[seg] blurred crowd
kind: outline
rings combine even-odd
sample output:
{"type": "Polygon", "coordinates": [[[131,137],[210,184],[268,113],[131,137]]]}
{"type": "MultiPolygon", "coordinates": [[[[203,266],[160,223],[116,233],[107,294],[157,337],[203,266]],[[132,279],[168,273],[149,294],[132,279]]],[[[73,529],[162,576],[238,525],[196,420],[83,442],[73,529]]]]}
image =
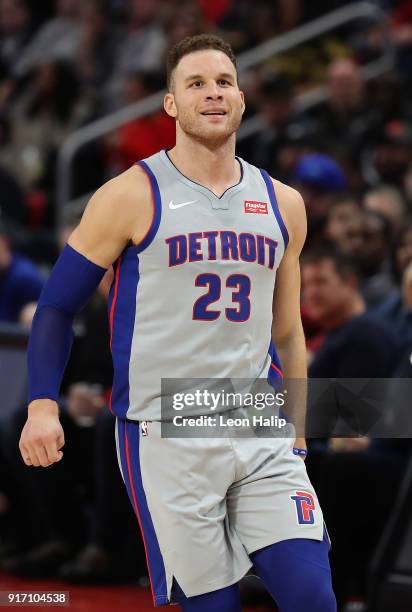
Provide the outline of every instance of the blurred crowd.
{"type": "MultiPolygon", "coordinates": [[[[258,115],[261,129],[239,140],[237,154],[301,191],[308,215],[308,237],[301,260],[303,322],[307,339],[309,376],[315,379],[411,377],[412,369],[412,0],[382,0],[386,23],[361,20],[284,54],[241,76],[247,103],[246,119],[258,115]],[[394,55],[394,66],[368,82],[362,78],[361,65],[382,55],[388,47],[387,32],[394,55]],[[299,105],[299,95],[325,84],[327,96],[312,106],[299,105]]],[[[0,0],[0,322],[30,327],[36,303],[51,265],[78,219],[75,213],[67,218],[64,227],[56,227],[56,161],[59,148],[73,130],[164,88],[164,57],[170,45],[188,35],[211,31],[222,35],[239,53],[348,3],[341,0],[311,3],[295,0],[54,0],[35,3],[24,0],[0,0]]],[[[62,418],[66,434],[65,459],[50,470],[26,469],[18,454],[18,439],[27,413],[24,404],[0,425],[0,567],[26,577],[60,576],[71,582],[147,579],[136,523],[116,464],[112,416],[106,408],[112,373],[106,312],[107,293],[112,279],[110,270],[90,303],[75,323],[76,339],[62,389],[62,418]]],[[[367,598],[368,569],[377,543],[392,509],[412,452],[409,438],[372,439],[361,419],[343,402],[340,413],[329,409],[327,429],[309,439],[308,471],[320,498],[333,544],[331,552],[335,586],[340,604],[367,598]],[[340,492],[345,490],[345,504],[340,503],[340,492]],[[370,516],[371,498],[376,511],[370,516]]],[[[174,124],[162,111],[126,124],[105,138],[82,148],[75,159],[72,197],[82,196],[138,160],[174,144],[174,124]]]]}

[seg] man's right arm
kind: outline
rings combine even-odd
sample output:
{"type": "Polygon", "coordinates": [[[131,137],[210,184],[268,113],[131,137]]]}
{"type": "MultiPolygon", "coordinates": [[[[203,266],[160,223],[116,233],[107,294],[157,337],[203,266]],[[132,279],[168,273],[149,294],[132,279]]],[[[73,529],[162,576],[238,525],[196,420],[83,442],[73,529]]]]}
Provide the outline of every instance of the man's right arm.
{"type": "Polygon", "coordinates": [[[48,280],[40,297],[30,336],[28,356],[29,382],[29,395],[28,418],[21,435],[19,446],[24,462],[28,465],[45,467],[62,458],[61,448],[64,444],[64,436],[58,416],[57,398],[63,373],[71,350],[73,319],[93,294],[107,268],[117,259],[128,243],[140,244],[149,229],[152,221],[151,190],[148,179],[139,167],[135,166],[108,182],[94,194],[87,206],[80,223],[71,235],[48,280]]]}

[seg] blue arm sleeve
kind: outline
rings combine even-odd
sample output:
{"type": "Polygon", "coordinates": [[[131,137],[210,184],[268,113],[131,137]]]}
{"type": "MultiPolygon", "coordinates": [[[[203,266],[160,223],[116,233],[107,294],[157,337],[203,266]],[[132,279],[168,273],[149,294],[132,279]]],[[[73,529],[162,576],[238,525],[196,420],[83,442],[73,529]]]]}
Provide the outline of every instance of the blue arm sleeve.
{"type": "Polygon", "coordinates": [[[90,299],[105,273],[105,269],[95,264],[66,244],[41,293],[35,315],[33,320],[28,349],[29,402],[36,399],[47,398],[57,401],[64,371],[70,354],[73,337],[72,327],[74,316],[78,314],[90,299]]]}

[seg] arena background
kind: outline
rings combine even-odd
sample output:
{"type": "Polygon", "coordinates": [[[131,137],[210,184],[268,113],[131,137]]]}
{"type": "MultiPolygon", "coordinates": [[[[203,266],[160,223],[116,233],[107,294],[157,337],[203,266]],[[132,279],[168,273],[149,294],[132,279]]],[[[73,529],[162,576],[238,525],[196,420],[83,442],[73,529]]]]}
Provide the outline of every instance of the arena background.
{"type": "MultiPolygon", "coordinates": [[[[138,526],[123,488],[115,456],[112,416],[106,406],[112,375],[105,304],[111,280],[109,273],[76,323],[74,349],[65,375],[61,403],[66,440],[64,461],[44,470],[26,468],[18,452],[18,441],[25,418],[26,377],[25,348],[37,298],[60,249],[94,190],[107,180],[158,149],[173,147],[174,125],[162,110],[165,55],[171,45],[186,36],[204,32],[218,33],[232,44],[237,54],[241,88],[245,91],[247,108],[238,136],[237,154],[299,190],[305,199],[310,229],[302,260],[302,313],[307,340],[309,376],[314,379],[378,379],[387,383],[399,381],[408,400],[412,363],[412,1],[273,0],[0,0],[0,604],[8,592],[49,591],[70,593],[72,610],[151,610],[151,599],[138,526]]],[[[348,428],[309,438],[308,472],[320,498],[333,544],[331,555],[334,585],[342,612],[412,612],[412,470],[407,401],[404,427],[393,428],[393,436],[376,437],[365,427],[352,428],[351,416],[345,419],[348,428]]],[[[244,610],[274,609],[258,582],[248,576],[242,583],[244,610]]],[[[388,399],[384,418],[397,421],[396,411],[388,399]]],[[[333,411],[327,400],[324,411],[333,411]]]]}

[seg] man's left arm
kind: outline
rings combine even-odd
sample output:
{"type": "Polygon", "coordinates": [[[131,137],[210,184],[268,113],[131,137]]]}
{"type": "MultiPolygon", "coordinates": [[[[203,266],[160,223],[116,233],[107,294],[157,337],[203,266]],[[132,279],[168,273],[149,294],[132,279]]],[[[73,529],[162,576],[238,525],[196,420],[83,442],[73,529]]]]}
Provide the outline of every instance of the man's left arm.
{"type": "Polygon", "coordinates": [[[305,206],[302,198],[297,191],[275,180],[274,186],[279,208],[289,235],[289,241],[277,272],[273,301],[273,313],[272,336],[282,367],[284,379],[284,385],[288,393],[285,403],[284,410],[289,421],[294,424],[296,432],[296,438],[295,447],[306,450],[305,431],[306,401],[307,395],[307,361],[305,339],[301,318],[300,303],[300,294],[301,288],[299,259],[306,237],[307,227],[305,206]]]}

